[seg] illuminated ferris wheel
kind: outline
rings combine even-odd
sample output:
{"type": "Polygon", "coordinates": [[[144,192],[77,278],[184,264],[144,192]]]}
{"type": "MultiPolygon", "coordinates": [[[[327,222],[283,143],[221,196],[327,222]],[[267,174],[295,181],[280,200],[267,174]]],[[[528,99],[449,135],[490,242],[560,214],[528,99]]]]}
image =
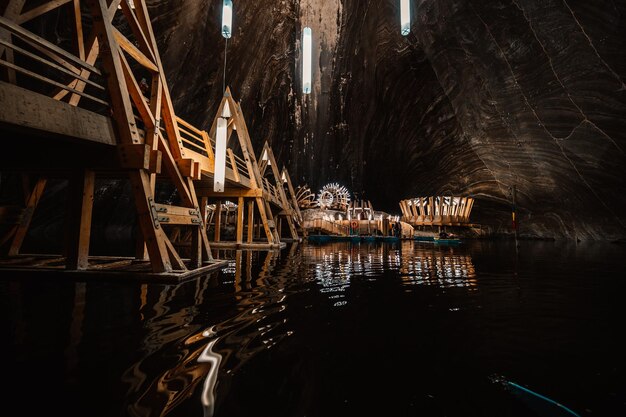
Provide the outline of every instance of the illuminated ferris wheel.
{"type": "Polygon", "coordinates": [[[349,190],[345,186],[341,186],[337,183],[331,183],[324,186],[320,191],[318,198],[319,206],[323,209],[347,210],[351,199],[349,190]]]}

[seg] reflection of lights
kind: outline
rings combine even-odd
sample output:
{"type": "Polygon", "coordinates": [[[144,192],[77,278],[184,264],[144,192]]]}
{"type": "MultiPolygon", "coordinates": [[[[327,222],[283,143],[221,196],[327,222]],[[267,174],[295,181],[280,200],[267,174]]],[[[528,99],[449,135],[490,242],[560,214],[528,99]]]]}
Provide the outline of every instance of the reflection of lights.
{"type": "MultiPolygon", "coordinates": [[[[211,340],[198,358],[198,362],[203,363],[210,363],[211,365],[206,377],[202,392],[201,400],[205,410],[205,416],[213,416],[215,403],[215,388],[217,381],[219,367],[222,359],[221,355],[213,351],[213,349],[219,338],[211,340]]],[[[215,335],[213,328],[211,328],[202,334],[215,335]]]]}
{"type": "Polygon", "coordinates": [[[386,270],[398,270],[404,285],[431,285],[443,287],[462,287],[469,288],[477,286],[476,273],[470,256],[444,252],[432,248],[426,249],[416,245],[411,241],[402,243],[402,250],[385,249],[386,245],[374,244],[365,245],[337,244],[325,246],[308,246],[305,254],[314,264],[315,278],[322,287],[319,292],[326,293],[343,293],[350,285],[350,280],[352,276],[379,277],[386,270]]]}

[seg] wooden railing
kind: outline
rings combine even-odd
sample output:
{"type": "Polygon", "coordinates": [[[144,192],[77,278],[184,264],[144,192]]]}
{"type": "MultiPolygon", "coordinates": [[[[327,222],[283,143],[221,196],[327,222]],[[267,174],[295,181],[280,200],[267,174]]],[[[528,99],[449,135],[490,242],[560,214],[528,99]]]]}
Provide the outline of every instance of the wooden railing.
{"type": "Polygon", "coordinates": [[[90,110],[102,113],[108,112],[109,104],[107,100],[101,71],[91,64],[47,40],[36,35],[8,19],[0,16],[0,30],[11,35],[0,39],[0,50],[11,50],[11,58],[5,53],[5,59],[0,59],[0,66],[5,67],[9,75],[9,81],[21,87],[46,95],[50,95],[59,100],[71,94],[70,104],[77,106],[80,102],[82,107],[86,107],[90,110]],[[85,104],[79,98],[86,98],[91,104],[85,104]],[[25,78],[18,77],[18,73],[25,78]],[[94,80],[94,74],[98,79],[94,80]],[[90,93],[85,92],[86,88],[90,93]],[[53,91],[51,95],[51,86],[53,91]]]}

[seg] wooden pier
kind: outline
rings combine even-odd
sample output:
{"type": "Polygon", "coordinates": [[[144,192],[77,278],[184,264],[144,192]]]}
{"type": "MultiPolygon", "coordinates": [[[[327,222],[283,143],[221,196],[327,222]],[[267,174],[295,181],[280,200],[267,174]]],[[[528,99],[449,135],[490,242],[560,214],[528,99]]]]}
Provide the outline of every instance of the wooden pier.
{"type": "MultiPolygon", "coordinates": [[[[41,2],[21,0],[10,0],[0,19],[0,128],[4,148],[0,155],[0,171],[20,173],[25,180],[23,207],[0,209],[0,223],[12,222],[0,239],[6,250],[0,268],[56,269],[67,271],[147,273],[175,278],[202,274],[225,264],[213,258],[206,225],[206,207],[211,202],[217,205],[234,198],[238,204],[236,246],[243,244],[244,227],[247,223],[247,244],[254,245],[253,226],[258,223],[263,228],[262,245],[281,247],[281,238],[276,222],[277,216],[286,220],[292,239],[297,239],[298,210],[287,196],[285,186],[294,194],[286,170],[278,173],[273,155],[268,147],[271,162],[259,167],[241,108],[227,88],[216,117],[228,117],[228,138],[236,131],[238,146],[227,148],[225,188],[223,193],[213,192],[215,165],[215,122],[208,132],[186,122],[175,114],[145,0],[68,0],[41,2]],[[103,259],[90,256],[89,250],[95,179],[100,176],[108,178],[129,178],[141,236],[134,258],[103,259]],[[66,241],[64,253],[53,259],[21,255],[21,248],[39,201],[49,178],[69,179],[66,241]],[[34,33],[30,30],[44,25],[51,12],[73,17],[73,42],[58,42],[34,33]],[[172,185],[176,190],[177,203],[172,205],[156,199],[156,183],[172,185]],[[180,254],[181,244],[189,254],[185,259],[180,254]],[[271,172],[272,180],[264,176],[265,171],[271,172]]],[[[218,209],[214,240],[220,243],[220,222],[218,209]]]]}

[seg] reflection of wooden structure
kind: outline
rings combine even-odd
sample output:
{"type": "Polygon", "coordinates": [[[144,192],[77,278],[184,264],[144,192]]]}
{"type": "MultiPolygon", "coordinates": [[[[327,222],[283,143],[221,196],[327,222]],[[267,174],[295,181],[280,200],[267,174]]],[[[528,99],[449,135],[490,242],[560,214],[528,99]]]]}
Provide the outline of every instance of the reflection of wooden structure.
{"type": "MultiPolygon", "coordinates": [[[[65,255],[60,262],[65,270],[88,270],[97,266],[98,272],[123,269],[137,271],[142,264],[150,272],[182,276],[192,271],[199,273],[220,265],[213,260],[204,222],[208,193],[197,192],[212,185],[214,169],[214,142],[208,134],[176,116],[144,0],[134,0],[134,8],[125,0],[88,0],[46,1],[8,0],[0,25],[0,131],[5,138],[11,137],[0,154],[0,169],[31,176],[23,183],[29,187],[17,216],[14,210],[0,210],[0,214],[9,213],[17,223],[0,240],[8,246],[8,256],[17,256],[48,178],[65,178],[69,180],[65,255]],[[128,268],[129,259],[100,261],[88,255],[95,180],[102,172],[108,178],[130,178],[140,231],[136,254],[128,268]],[[72,17],[73,46],[45,39],[30,32],[27,27],[52,11],[72,17]],[[158,202],[155,191],[157,183],[168,184],[176,190],[176,204],[158,202]],[[188,259],[183,259],[174,237],[181,234],[181,228],[189,238],[188,259]]],[[[233,114],[232,120],[247,146],[242,160],[229,152],[226,177],[227,187],[239,189],[239,195],[257,202],[269,243],[276,244],[278,239],[266,201],[282,208],[283,201],[276,190],[264,187],[260,178],[241,111],[227,92],[233,114]]]]}
{"type": "Polygon", "coordinates": [[[470,226],[469,218],[474,203],[474,199],[470,197],[440,196],[433,196],[429,197],[419,197],[400,201],[400,206],[403,215],[402,220],[414,226],[470,226]]]}

